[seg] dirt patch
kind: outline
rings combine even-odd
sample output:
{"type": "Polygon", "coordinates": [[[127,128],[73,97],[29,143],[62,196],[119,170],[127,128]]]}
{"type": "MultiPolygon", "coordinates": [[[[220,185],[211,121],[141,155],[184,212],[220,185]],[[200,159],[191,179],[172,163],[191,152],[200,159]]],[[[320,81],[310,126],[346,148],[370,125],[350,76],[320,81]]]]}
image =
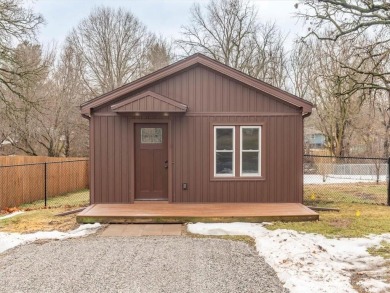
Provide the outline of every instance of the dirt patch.
{"type": "MultiPolygon", "coordinates": [[[[390,281],[390,261],[389,261],[385,263],[376,267],[374,267],[368,271],[360,272],[356,272],[352,274],[351,279],[350,281],[353,288],[359,293],[368,293],[372,290],[369,290],[363,286],[361,282],[363,282],[367,279],[373,279],[384,282],[389,285],[390,281]]],[[[385,288],[384,290],[386,291],[379,291],[382,292],[388,292],[385,288]]]]}
{"type": "Polygon", "coordinates": [[[364,273],[354,273],[351,277],[351,284],[354,289],[359,293],[369,293],[369,292],[360,286],[359,283],[361,281],[368,277],[368,275],[364,273]]]}
{"type": "Polygon", "coordinates": [[[347,228],[351,225],[352,221],[351,219],[343,219],[337,218],[339,219],[335,219],[330,222],[330,225],[337,228],[341,228],[343,229],[347,228]]]}
{"type": "Polygon", "coordinates": [[[360,193],[355,193],[355,196],[360,199],[364,200],[377,201],[378,197],[374,194],[370,193],[358,192],[360,193]]]}

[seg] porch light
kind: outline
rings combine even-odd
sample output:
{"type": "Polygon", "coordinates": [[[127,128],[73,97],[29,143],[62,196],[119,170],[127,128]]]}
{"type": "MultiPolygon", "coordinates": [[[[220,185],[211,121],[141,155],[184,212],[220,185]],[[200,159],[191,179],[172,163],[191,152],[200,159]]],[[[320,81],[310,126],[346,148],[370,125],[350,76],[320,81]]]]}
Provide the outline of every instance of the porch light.
{"type": "Polygon", "coordinates": [[[165,112],[164,114],[163,112],[163,116],[169,116],[169,113],[165,112]]]}

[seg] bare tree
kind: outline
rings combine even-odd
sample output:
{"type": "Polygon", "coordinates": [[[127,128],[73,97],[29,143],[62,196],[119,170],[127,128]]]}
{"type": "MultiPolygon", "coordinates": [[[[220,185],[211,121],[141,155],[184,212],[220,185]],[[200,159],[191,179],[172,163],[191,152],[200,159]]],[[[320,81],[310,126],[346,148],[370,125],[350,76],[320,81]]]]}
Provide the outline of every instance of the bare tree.
{"type": "Polygon", "coordinates": [[[22,76],[20,80],[15,77],[15,83],[18,83],[18,94],[11,90],[5,92],[7,97],[7,102],[2,108],[2,113],[8,127],[2,129],[3,135],[7,137],[14,147],[30,155],[37,155],[42,153],[42,147],[46,148],[49,152],[46,141],[41,140],[41,133],[45,124],[40,125],[39,121],[46,116],[44,110],[47,104],[51,89],[48,79],[49,73],[54,57],[50,54],[43,54],[42,49],[40,45],[24,42],[15,49],[12,57],[15,61],[17,68],[11,68],[16,72],[20,71],[27,72],[39,72],[26,80],[22,76]],[[20,95],[25,98],[20,99],[20,95]]]}
{"type": "MultiPolygon", "coordinates": [[[[337,156],[348,155],[350,150],[349,142],[354,132],[353,122],[358,116],[366,98],[365,92],[361,91],[351,91],[354,87],[353,79],[356,78],[357,73],[340,66],[339,59],[348,59],[353,63],[356,59],[353,54],[353,50],[348,43],[340,42],[323,42],[314,40],[308,44],[303,51],[303,56],[310,56],[310,60],[312,67],[309,75],[302,74],[298,74],[298,80],[300,85],[307,83],[309,88],[304,88],[306,95],[316,106],[315,119],[316,128],[322,132],[326,138],[327,146],[333,155],[337,156]]],[[[296,63],[298,72],[303,72],[307,65],[307,61],[302,63],[296,63]]],[[[302,48],[297,50],[302,52],[302,48]]]]}
{"type": "Polygon", "coordinates": [[[313,53],[314,53],[312,49],[313,43],[309,41],[310,42],[303,42],[296,40],[293,47],[289,55],[289,65],[288,76],[292,86],[292,92],[299,97],[307,99],[310,99],[310,83],[313,73],[314,69],[314,65],[312,57],[313,53]]]}
{"type": "Polygon", "coordinates": [[[43,22],[43,18],[39,15],[35,14],[31,11],[23,8],[22,1],[16,0],[0,0],[0,100],[4,102],[8,102],[7,93],[10,92],[22,99],[26,98],[24,97],[20,90],[20,86],[25,81],[34,77],[42,68],[33,68],[36,70],[31,72],[31,68],[27,69],[21,70],[22,66],[18,62],[20,61],[14,58],[15,44],[18,43],[33,39],[39,25],[43,22]]]}
{"type": "Polygon", "coordinates": [[[146,53],[145,60],[143,60],[143,75],[153,72],[157,70],[170,64],[173,59],[174,59],[174,55],[173,51],[172,44],[162,37],[154,38],[152,43],[147,49],[146,53]]]}
{"type": "Polygon", "coordinates": [[[309,33],[304,37],[314,36],[321,40],[333,41],[340,40],[349,40],[354,47],[356,55],[361,59],[352,66],[345,60],[340,60],[341,65],[356,72],[363,77],[359,77],[355,82],[355,88],[360,88],[365,89],[370,88],[387,90],[386,86],[390,81],[390,69],[383,66],[390,54],[390,2],[381,0],[347,0],[324,0],[320,1],[312,0],[302,0],[296,7],[301,8],[297,14],[309,24],[309,33]],[[362,46],[353,42],[363,34],[368,41],[362,46]]]}
{"type": "MultiPolygon", "coordinates": [[[[353,37],[371,28],[384,28],[390,26],[390,2],[381,0],[356,0],[352,1],[338,0],[323,0],[319,1],[311,0],[303,0],[299,2],[308,9],[303,12],[299,12],[298,15],[303,17],[310,22],[310,33],[321,39],[334,41],[343,36],[348,36],[353,37]],[[333,28],[330,35],[328,32],[324,35],[324,27],[329,28],[333,28]]],[[[296,4],[297,9],[300,4],[296,4]]]]}
{"type": "MultiPolygon", "coordinates": [[[[146,27],[130,12],[120,8],[116,10],[106,7],[101,7],[93,10],[91,14],[76,27],[67,38],[67,46],[72,47],[74,52],[82,62],[80,67],[81,75],[85,84],[89,89],[93,96],[101,94],[114,89],[139,77],[150,70],[146,67],[148,61],[147,57],[157,52],[162,53],[163,57],[158,66],[166,65],[164,59],[169,59],[169,53],[165,51],[164,42],[160,40],[156,42],[156,37],[147,31],[146,27]],[[151,52],[154,48],[155,52],[151,52]]],[[[148,60],[154,62],[153,67],[157,66],[157,59],[153,56],[154,60],[148,60]]]]}
{"type": "Polygon", "coordinates": [[[390,156],[390,91],[384,91],[380,90],[375,93],[376,97],[374,100],[374,109],[373,113],[376,113],[375,117],[373,117],[373,121],[378,121],[380,124],[378,128],[382,129],[380,130],[377,136],[378,145],[382,143],[382,152],[378,151],[378,155],[387,158],[390,156]]]}
{"type": "Polygon", "coordinates": [[[199,4],[194,4],[190,11],[191,19],[191,25],[187,26],[183,26],[183,39],[179,40],[178,43],[188,55],[198,52],[205,54],[225,64],[238,69],[251,58],[252,52],[248,52],[245,48],[254,46],[254,42],[253,37],[256,33],[258,26],[256,22],[256,12],[253,7],[247,3],[240,0],[224,1],[211,0],[206,7],[205,13],[199,4]]]}
{"type": "Polygon", "coordinates": [[[202,53],[214,59],[248,74],[256,78],[259,78],[276,86],[282,87],[285,86],[286,74],[286,54],[283,47],[283,42],[284,38],[274,23],[262,24],[256,21],[257,14],[257,10],[245,0],[211,0],[203,10],[199,4],[194,4],[191,10],[191,24],[187,26],[183,26],[182,34],[182,38],[177,41],[178,46],[183,50],[185,55],[189,55],[198,52],[202,53]]]}
{"type": "Polygon", "coordinates": [[[80,117],[79,105],[90,95],[81,78],[79,68],[81,62],[72,51],[70,47],[64,47],[57,64],[54,63],[54,50],[44,54],[40,45],[26,43],[17,48],[19,62],[26,67],[45,67],[46,70],[24,85],[22,92],[26,99],[21,100],[12,95],[12,91],[8,94],[10,101],[4,109],[3,114],[3,122],[6,127],[1,129],[2,136],[7,138],[15,149],[31,155],[66,156],[77,155],[87,155],[88,147],[88,125],[86,120],[80,117]]]}
{"type": "MultiPolygon", "coordinates": [[[[375,125],[376,129],[377,136],[375,139],[375,144],[377,149],[376,156],[383,156],[387,158],[390,156],[390,90],[390,83],[384,83],[384,88],[370,88],[368,92],[371,98],[370,100],[372,109],[371,113],[373,121],[379,122],[379,125],[375,125]],[[382,148],[378,146],[382,144],[382,148]]],[[[378,72],[383,72],[390,71],[390,55],[387,55],[383,63],[378,66],[378,72]]],[[[374,79],[372,76],[372,80],[374,79]]]]}
{"type": "Polygon", "coordinates": [[[252,76],[280,88],[287,89],[286,81],[288,76],[287,71],[288,56],[284,48],[284,42],[286,37],[284,37],[275,23],[266,23],[264,24],[259,24],[259,27],[254,38],[254,46],[246,48],[247,51],[251,50],[253,54],[252,58],[245,64],[243,64],[243,71],[252,76]]]}
{"type": "Polygon", "coordinates": [[[67,157],[70,156],[86,156],[88,149],[88,122],[80,117],[79,105],[91,97],[90,93],[83,82],[80,70],[79,69],[82,63],[82,62],[76,53],[75,55],[71,46],[65,46],[62,51],[60,58],[52,78],[54,83],[55,93],[54,97],[57,102],[58,111],[57,112],[57,116],[62,126],[61,137],[63,148],[63,155],[67,157]]]}

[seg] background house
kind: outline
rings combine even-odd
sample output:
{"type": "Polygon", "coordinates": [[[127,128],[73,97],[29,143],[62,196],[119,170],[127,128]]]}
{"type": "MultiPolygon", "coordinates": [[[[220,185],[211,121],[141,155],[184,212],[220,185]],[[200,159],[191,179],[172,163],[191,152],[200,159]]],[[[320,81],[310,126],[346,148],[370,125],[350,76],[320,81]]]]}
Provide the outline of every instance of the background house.
{"type": "Polygon", "coordinates": [[[313,149],[324,149],[326,143],[325,139],[325,135],[315,128],[308,128],[310,127],[306,128],[305,127],[304,134],[305,150],[307,151],[313,149]]]}

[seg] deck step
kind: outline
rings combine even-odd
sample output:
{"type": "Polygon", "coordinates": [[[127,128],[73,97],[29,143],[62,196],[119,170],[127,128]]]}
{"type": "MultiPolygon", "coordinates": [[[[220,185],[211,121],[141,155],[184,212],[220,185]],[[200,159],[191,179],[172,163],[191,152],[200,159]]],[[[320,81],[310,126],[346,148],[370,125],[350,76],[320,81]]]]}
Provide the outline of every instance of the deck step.
{"type": "Polygon", "coordinates": [[[207,204],[203,203],[199,204],[175,204],[157,203],[153,204],[145,203],[139,203],[135,204],[96,204],[89,207],[77,215],[77,222],[82,223],[162,223],[213,222],[251,222],[256,223],[268,221],[311,221],[319,219],[319,215],[314,211],[299,203],[227,203],[207,204]]]}

